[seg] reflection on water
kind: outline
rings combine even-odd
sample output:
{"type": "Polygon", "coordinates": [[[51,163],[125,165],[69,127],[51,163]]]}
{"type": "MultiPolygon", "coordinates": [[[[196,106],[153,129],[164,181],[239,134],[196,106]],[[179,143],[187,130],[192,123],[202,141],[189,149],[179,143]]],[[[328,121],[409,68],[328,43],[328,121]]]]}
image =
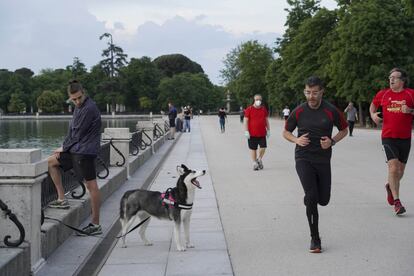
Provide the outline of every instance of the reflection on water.
{"type": "MultiPolygon", "coordinates": [[[[18,149],[27,148],[38,148],[42,150],[43,156],[47,156],[55,149],[60,147],[63,140],[67,133],[70,119],[44,120],[25,119],[27,120],[0,120],[0,148],[14,148],[18,149]]],[[[102,119],[102,131],[108,127],[128,127],[131,132],[136,130],[134,129],[138,119],[102,119]]]]}

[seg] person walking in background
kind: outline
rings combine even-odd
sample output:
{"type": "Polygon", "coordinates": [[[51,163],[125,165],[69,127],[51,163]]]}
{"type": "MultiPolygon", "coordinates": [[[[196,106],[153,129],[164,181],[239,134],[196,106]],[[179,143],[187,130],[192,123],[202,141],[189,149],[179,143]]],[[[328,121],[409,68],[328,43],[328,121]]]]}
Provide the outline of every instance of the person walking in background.
{"type": "Polygon", "coordinates": [[[219,110],[218,114],[219,120],[220,125],[221,133],[224,133],[225,131],[225,121],[227,117],[226,112],[224,108],[225,107],[221,107],[219,110]]]}
{"type": "Polygon", "coordinates": [[[307,101],[294,109],[286,122],[283,137],[287,140],[296,144],[295,151],[295,156],[296,170],[304,190],[304,202],[311,236],[310,253],[318,253],[322,252],[321,241],[319,234],[318,224],[319,218],[318,209],[318,205],[325,206],[329,203],[331,192],[331,167],[330,163],[333,146],[347,135],[347,123],[342,113],[337,108],[327,101],[323,100],[324,86],[322,81],[317,77],[311,77],[306,80],[304,93],[307,101]],[[332,134],[334,125],[338,128],[339,132],[333,137],[332,134]],[[297,128],[297,138],[292,132],[297,128]]]}
{"type": "Polygon", "coordinates": [[[353,102],[349,102],[348,106],[346,107],[344,111],[347,115],[347,120],[349,127],[349,136],[353,137],[353,131],[355,122],[358,120],[357,109],[354,107],[353,102]]]}
{"type": "Polygon", "coordinates": [[[95,235],[102,234],[102,229],[99,223],[100,201],[100,192],[97,184],[96,177],[95,160],[100,149],[101,135],[101,117],[100,112],[94,101],[86,95],[80,83],[75,80],[69,83],[68,90],[69,99],[74,103],[75,107],[72,120],[70,122],[68,134],[64,140],[62,147],[55,150],[53,154],[48,157],[48,167],[49,173],[57,190],[58,195],[58,199],[49,204],[49,207],[64,209],[69,208],[69,203],[65,198],[60,169],[66,171],[73,168],[80,182],[84,179],[91,198],[92,222],[81,230],[90,235],[95,235]]]}
{"type": "Polygon", "coordinates": [[[287,120],[290,114],[290,110],[287,105],[286,107],[285,105],[285,107],[282,111],[285,122],[287,120]]]}
{"type": "Polygon", "coordinates": [[[245,109],[244,116],[244,121],[245,135],[248,140],[248,146],[250,150],[251,156],[253,163],[253,170],[260,170],[264,168],[262,159],[264,155],[267,146],[267,142],[266,138],[270,137],[270,126],[268,118],[268,112],[265,106],[262,105],[262,97],[259,93],[254,96],[254,104],[245,109]],[[260,145],[259,154],[256,153],[260,145]]]}
{"type": "Polygon", "coordinates": [[[244,117],[244,110],[242,106],[241,105],[239,111],[240,119],[240,123],[243,123],[244,117]]]}
{"type": "Polygon", "coordinates": [[[170,130],[171,130],[170,137],[166,139],[170,140],[174,139],[175,134],[176,130],[176,125],[177,111],[173,104],[170,101],[168,104],[169,110],[168,114],[170,130]]]}
{"type": "Polygon", "coordinates": [[[190,122],[192,115],[191,111],[189,107],[190,106],[188,106],[184,107],[183,115],[184,117],[184,132],[187,132],[187,128],[189,133],[191,131],[190,122]]]}
{"type": "Polygon", "coordinates": [[[385,186],[387,193],[387,200],[389,204],[394,206],[395,215],[401,215],[407,211],[400,201],[400,182],[403,176],[410,152],[412,127],[414,110],[414,90],[407,88],[408,82],[408,76],[407,72],[399,68],[395,68],[390,71],[389,80],[389,88],[379,91],[374,98],[370,106],[370,116],[377,126],[383,120],[382,132],[381,135],[383,148],[386,155],[388,170],[388,182],[385,186]],[[380,106],[382,109],[382,119],[377,111],[380,106]]]}

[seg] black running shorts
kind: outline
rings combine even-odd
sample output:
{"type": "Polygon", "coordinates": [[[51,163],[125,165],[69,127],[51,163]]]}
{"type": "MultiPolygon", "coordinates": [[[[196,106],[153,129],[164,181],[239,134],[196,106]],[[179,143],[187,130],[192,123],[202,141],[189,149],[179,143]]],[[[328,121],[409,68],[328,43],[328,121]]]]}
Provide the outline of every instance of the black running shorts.
{"type": "Polygon", "coordinates": [[[257,150],[259,145],[261,149],[262,148],[266,148],[267,146],[267,141],[265,136],[263,137],[250,137],[248,140],[248,146],[250,150],[257,150]]]}
{"type": "Polygon", "coordinates": [[[96,173],[95,162],[96,156],[92,155],[80,154],[75,154],[67,152],[61,152],[58,161],[60,163],[60,167],[65,171],[67,171],[73,168],[77,177],[81,182],[84,178],[87,182],[88,181],[96,179],[96,173]]]}
{"type": "Polygon", "coordinates": [[[176,126],[175,121],[175,119],[169,119],[169,126],[171,127],[175,127],[176,126]]]}
{"type": "Polygon", "coordinates": [[[397,159],[401,162],[405,164],[407,163],[410,151],[411,145],[411,139],[386,138],[382,138],[382,143],[387,160],[388,161],[393,159],[397,159]]]}

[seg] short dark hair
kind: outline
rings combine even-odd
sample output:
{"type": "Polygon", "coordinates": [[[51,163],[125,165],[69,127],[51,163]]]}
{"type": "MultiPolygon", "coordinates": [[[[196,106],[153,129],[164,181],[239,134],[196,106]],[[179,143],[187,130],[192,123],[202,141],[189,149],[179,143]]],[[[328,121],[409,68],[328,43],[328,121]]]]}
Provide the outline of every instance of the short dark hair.
{"type": "Polygon", "coordinates": [[[305,80],[305,85],[309,87],[319,86],[320,89],[324,89],[325,88],[324,83],[319,77],[315,76],[312,76],[305,80]]]}
{"type": "Polygon", "coordinates": [[[408,72],[401,68],[396,67],[394,68],[388,73],[391,74],[394,72],[400,72],[401,75],[400,78],[404,83],[404,88],[408,86],[409,81],[408,72]]]}
{"type": "Polygon", "coordinates": [[[74,94],[79,91],[84,92],[83,88],[80,82],[76,80],[72,80],[68,82],[70,83],[69,84],[67,90],[69,94],[74,94]]]}

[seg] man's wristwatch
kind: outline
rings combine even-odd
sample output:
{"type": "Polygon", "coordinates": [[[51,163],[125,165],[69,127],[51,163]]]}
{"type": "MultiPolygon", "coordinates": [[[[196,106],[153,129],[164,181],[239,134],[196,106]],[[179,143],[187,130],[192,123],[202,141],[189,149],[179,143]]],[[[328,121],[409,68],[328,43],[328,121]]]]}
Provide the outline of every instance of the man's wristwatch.
{"type": "Polygon", "coordinates": [[[331,147],[333,147],[336,143],[336,141],[335,140],[331,138],[331,147]]]}

